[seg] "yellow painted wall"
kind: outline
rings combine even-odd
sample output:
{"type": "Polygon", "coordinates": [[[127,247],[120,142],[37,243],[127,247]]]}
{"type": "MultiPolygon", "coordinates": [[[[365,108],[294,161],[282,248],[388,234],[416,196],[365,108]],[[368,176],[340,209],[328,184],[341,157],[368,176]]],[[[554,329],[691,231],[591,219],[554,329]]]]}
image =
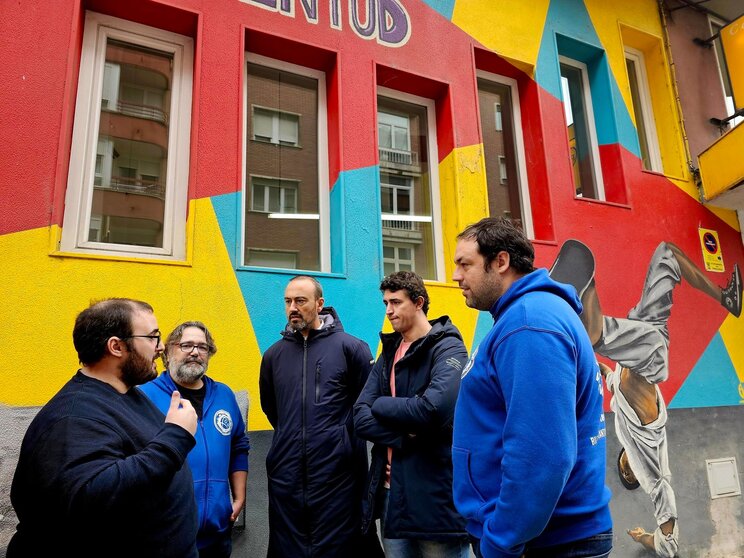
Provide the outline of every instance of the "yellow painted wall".
{"type": "Polygon", "coordinates": [[[116,296],[140,299],[153,305],[161,330],[166,334],[182,321],[196,319],[203,321],[213,333],[218,346],[218,353],[210,364],[209,375],[228,384],[235,390],[248,389],[250,401],[249,429],[270,428],[258,404],[258,380],[260,354],[251,323],[209,199],[192,202],[189,213],[194,225],[194,254],[192,266],[112,261],[80,257],[60,257],[48,255],[49,228],[42,228],[0,236],[0,256],[7,271],[4,280],[4,304],[0,309],[0,316],[6,332],[0,339],[0,350],[8,362],[0,389],[0,402],[19,406],[42,405],[72,376],[78,366],[71,335],[76,315],[93,300],[116,296]]]}

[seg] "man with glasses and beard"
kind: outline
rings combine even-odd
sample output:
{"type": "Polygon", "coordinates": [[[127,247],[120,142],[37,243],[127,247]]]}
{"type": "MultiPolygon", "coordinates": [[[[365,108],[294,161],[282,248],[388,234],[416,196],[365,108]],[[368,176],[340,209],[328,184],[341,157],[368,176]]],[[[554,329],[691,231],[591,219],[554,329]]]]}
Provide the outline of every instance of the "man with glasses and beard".
{"type": "Polygon", "coordinates": [[[200,558],[221,558],[230,556],[232,548],[231,533],[233,524],[245,504],[249,446],[245,424],[234,393],[227,385],[213,380],[205,375],[210,359],[218,350],[208,328],[200,321],[188,321],[177,326],[167,338],[163,359],[167,370],[153,381],[141,386],[141,390],[163,411],[168,407],[171,393],[175,390],[180,391],[181,397],[191,402],[198,416],[195,448],[187,456],[194,479],[194,490],[198,506],[199,528],[197,543],[200,558]]]}
{"type": "Polygon", "coordinates": [[[85,557],[196,557],[197,516],[190,470],[185,464],[187,453],[194,447],[197,416],[191,404],[172,391],[165,416],[135,387],[156,377],[156,360],[163,350],[157,320],[149,303],[119,298],[99,301],[77,315],[72,338],[82,367],[40,411],[26,431],[11,489],[11,501],[20,522],[7,550],[8,558],[55,555],[85,557]]]}
{"type": "Polygon", "coordinates": [[[361,518],[362,496],[367,470],[366,443],[354,434],[352,408],[370,372],[372,356],[366,343],[344,332],[338,316],[332,307],[325,307],[321,285],[313,277],[299,276],[289,281],[284,294],[285,311],[288,321],[281,338],[264,353],[260,371],[260,395],[262,408],[274,430],[272,444],[266,459],[269,497],[269,540],[268,557],[273,558],[329,558],[373,556],[381,551],[375,530],[366,541],[361,540],[361,518]]]}

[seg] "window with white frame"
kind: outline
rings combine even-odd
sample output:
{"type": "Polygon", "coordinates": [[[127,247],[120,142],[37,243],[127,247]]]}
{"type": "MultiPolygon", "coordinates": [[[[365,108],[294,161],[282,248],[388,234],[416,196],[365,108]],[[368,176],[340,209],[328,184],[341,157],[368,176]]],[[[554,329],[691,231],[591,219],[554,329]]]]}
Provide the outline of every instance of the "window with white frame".
{"type": "Polygon", "coordinates": [[[412,269],[425,279],[442,280],[444,276],[443,264],[438,256],[441,244],[440,215],[438,189],[438,163],[436,141],[435,106],[432,100],[379,87],[378,94],[378,145],[380,165],[380,183],[382,236],[385,270],[412,269]]]}
{"type": "Polygon", "coordinates": [[[530,200],[528,191],[518,89],[516,81],[510,78],[479,70],[477,74],[478,97],[490,216],[502,216],[513,220],[521,226],[528,236],[533,236],[530,200]]]}
{"type": "MultiPolygon", "coordinates": [[[[726,106],[727,116],[731,116],[736,112],[731,81],[726,64],[720,37],[717,37],[713,42],[721,83],[723,89],[725,106],[726,106]]],[[[712,35],[720,34],[721,29],[727,25],[724,22],[716,18],[710,17],[708,19],[712,35]]],[[[730,126],[735,126],[744,121],[744,117],[738,116],[730,121],[730,126]]]]}
{"type": "Polygon", "coordinates": [[[299,115],[254,106],[252,116],[253,134],[252,139],[287,146],[298,146],[299,138],[299,115]]]}
{"type": "Polygon", "coordinates": [[[638,138],[643,168],[651,171],[662,172],[662,163],[658,143],[650,93],[645,65],[645,60],[642,52],[630,47],[625,47],[625,59],[638,138]]]}
{"type": "Polygon", "coordinates": [[[312,271],[330,271],[329,198],[325,73],[247,52],[245,88],[245,120],[244,195],[243,263],[248,266],[276,268],[291,268],[312,271]]]}
{"type": "Polygon", "coordinates": [[[604,200],[604,188],[601,169],[598,144],[587,67],[583,62],[560,56],[560,67],[561,85],[575,189],[575,196],[604,200]]]}
{"type": "Polygon", "coordinates": [[[193,65],[193,42],[191,38],[113,17],[87,11],[83,40],[61,246],[61,250],[88,253],[120,254],[181,260],[186,256],[185,238],[193,65]]]}
{"type": "Polygon", "coordinates": [[[414,255],[416,246],[412,244],[405,244],[391,243],[383,246],[383,254],[384,274],[387,275],[399,271],[416,271],[415,264],[415,259],[414,255]]]}
{"type": "Polygon", "coordinates": [[[276,213],[293,214],[297,212],[297,201],[298,181],[283,180],[272,178],[251,176],[251,210],[266,213],[276,213]]]}

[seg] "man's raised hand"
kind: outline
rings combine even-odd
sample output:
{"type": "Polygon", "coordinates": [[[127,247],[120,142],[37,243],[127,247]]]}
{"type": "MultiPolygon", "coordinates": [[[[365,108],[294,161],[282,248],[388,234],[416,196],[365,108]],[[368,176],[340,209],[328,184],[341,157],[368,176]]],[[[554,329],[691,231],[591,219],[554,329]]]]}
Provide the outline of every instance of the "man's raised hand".
{"type": "Polygon", "coordinates": [[[182,427],[186,430],[194,437],[197,425],[197,415],[191,403],[187,400],[181,398],[179,391],[175,390],[172,394],[170,405],[165,420],[166,423],[172,423],[182,427]]]}

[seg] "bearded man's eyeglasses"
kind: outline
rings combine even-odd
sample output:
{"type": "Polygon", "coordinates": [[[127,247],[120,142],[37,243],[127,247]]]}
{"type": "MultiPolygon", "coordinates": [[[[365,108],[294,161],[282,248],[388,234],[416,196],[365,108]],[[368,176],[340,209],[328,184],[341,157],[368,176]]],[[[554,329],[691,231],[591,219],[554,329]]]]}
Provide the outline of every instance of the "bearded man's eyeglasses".
{"type": "Polygon", "coordinates": [[[190,353],[196,348],[200,354],[208,354],[210,347],[206,344],[195,344],[190,342],[178,343],[177,346],[185,353],[190,353]]]}
{"type": "Polygon", "coordinates": [[[161,339],[161,333],[156,333],[158,334],[146,335],[132,335],[125,337],[121,337],[122,341],[123,339],[136,338],[147,338],[156,340],[155,345],[156,347],[160,345],[161,339]]]}

